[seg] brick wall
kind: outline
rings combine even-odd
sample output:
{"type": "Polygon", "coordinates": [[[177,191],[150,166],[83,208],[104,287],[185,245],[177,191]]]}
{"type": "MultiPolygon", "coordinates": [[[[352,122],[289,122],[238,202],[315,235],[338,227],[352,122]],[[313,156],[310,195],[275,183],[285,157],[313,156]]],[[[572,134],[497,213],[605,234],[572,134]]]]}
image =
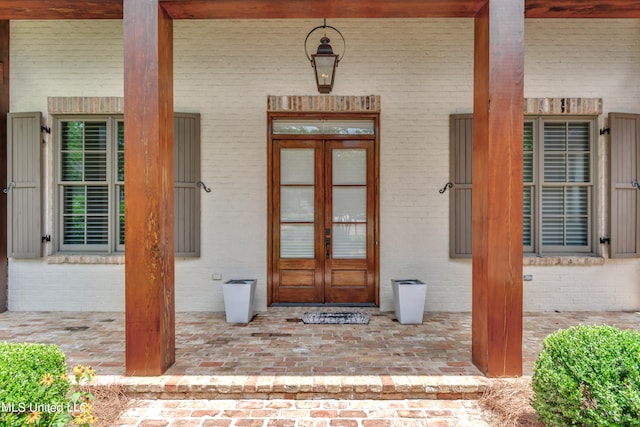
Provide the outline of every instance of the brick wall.
{"type": "MultiPolygon", "coordinates": [[[[473,20],[463,19],[444,20],[337,20],[329,23],[341,30],[347,40],[347,53],[337,70],[334,95],[378,95],[381,103],[380,274],[382,310],[392,310],[390,278],[417,277],[429,283],[427,310],[464,311],[471,308],[471,262],[448,259],[448,193],[437,192],[449,179],[449,114],[471,112],[473,95],[473,20]]],[[[175,21],[175,111],[202,113],[202,179],[213,191],[202,195],[202,255],[200,259],[176,260],[176,307],[178,311],[203,310],[223,311],[221,282],[238,276],[258,278],[257,308],[266,309],[266,176],[266,112],[268,95],[317,95],[313,73],[302,46],[306,33],[319,23],[313,20],[269,21],[175,21]],[[211,280],[214,272],[222,275],[222,281],[211,280]]],[[[640,112],[640,57],[639,20],[531,20],[526,23],[525,96],[531,98],[602,98],[602,126],[609,111],[640,112]]],[[[123,97],[122,24],[118,21],[13,21],[11,27],[11,111],[47,111],[47,97],[123,97]]],[[[32,261],[10,260],[9,301],[11,310],[123,310],[123,265],[58,263],[59,257],[32,261]]],[[[640,309],[640,261],[614,261],[606,259],[593,267],[526,265],[524,273],[533,275],[532,282],[525,282],[525,310],[640,309]]],[[[598,201],[598,235],[606,235],[606,137],[598,140],[598,201]]],[[[44,144],[46,234],[53,234],[52,143],[44,144]]]]}

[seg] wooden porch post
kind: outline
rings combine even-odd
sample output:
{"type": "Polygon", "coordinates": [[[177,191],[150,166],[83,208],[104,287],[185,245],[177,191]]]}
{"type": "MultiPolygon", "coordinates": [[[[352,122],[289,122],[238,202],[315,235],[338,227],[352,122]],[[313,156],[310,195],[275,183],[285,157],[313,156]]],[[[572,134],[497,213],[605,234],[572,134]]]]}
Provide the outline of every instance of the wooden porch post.
{"type": "MultiPolygon", "coordinates": [[[[0,188],[6,188],[7,168],[7,113],[9,112],[10,92],[9,68],[10,28],[10,20],[2,20],[0,23],[0,142],[0,188]]],[[[0,312],[7,311],[8,262],[7,253],[7,229],[5,225],[7,224],[7,196],[0,198],[0,222],[3,226],[0,229],[0,312]]]]}
{"type": "Polygon", "coordinates": [[[174,240],[173,103],[173,29],[171,19],[159,5],[159,0],[124,0],[123,8],[124,42],[125,151],[125,240],[126,375],[160,375],[175,362],[174,254],[174,240]]]}
{"type": "Polygon", "coordinates": [[[474,105],[472,227],[473,298],[472,307],[472,356],[474,364],[488,377],[522,376],[522,302],[523,158],[524,0],[488,0],[475,19],[474,105]]]}

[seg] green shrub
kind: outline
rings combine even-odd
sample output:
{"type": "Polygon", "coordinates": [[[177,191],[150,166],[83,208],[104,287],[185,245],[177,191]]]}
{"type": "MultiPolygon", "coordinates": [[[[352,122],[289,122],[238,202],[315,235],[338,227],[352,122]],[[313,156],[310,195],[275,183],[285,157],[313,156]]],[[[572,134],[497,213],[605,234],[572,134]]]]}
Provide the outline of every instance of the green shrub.
{"type": "Polygon", "coordinates": [[[539,418],[547,427],[562,426],[595,426],[599,427],[614,426],[640,426],[640,332],[629,330],[622,331],[612,326],[578,326],[551,334],[543,342],[543,349],[534,365],[532,384],[534,395],[531,403],[539,418]]]}
{"type": "Polygon", "coordinates": [[[23,425],[30,415],[29,421],[38,421],[38,425],[47,425],[58,413],[67,409],[67,395],[70,389],[70,383],[66,374],[67,370],[64,353],[55,345],[34,344],[0,343],[0,412],[0,425],[15,426],[23,425]]]}

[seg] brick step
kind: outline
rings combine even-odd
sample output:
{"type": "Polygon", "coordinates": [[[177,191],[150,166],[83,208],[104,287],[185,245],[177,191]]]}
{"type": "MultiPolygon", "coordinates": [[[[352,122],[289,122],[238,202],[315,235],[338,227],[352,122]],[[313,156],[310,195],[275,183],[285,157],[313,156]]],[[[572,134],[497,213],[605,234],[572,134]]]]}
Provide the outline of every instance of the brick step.
{"type": "Polygon", "coordinates": [[[127,395],[136,399],[294,399],[382,399],[386,400],[409,399],[449,400],[454,399],[477,399],[485,392],[488,382],[486,378],[477,376],[361,375],[329,376],[258,375],[251,376],[235,375],[216,376],[170,375],[154,377],[99,376],[92,383],[96,385],[120,384],[127,395]]]}

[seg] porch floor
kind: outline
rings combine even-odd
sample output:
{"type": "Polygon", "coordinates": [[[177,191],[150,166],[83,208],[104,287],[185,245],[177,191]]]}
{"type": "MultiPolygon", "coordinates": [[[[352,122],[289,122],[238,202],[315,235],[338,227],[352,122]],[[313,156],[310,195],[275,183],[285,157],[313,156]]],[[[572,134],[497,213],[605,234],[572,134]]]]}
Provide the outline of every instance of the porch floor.
{"type": "MultiPolygon", "coordinates": [[[[303,313],[318,308],[300,307],[276,307],[260,313],[248,324],[227,324],[224,313],[176,313],[176,362],[164,375],[157,377],[125,377],[124,313],[102,312],[0,312],[0,341],[54,343],[66,354],[69,368],[77,364],[91,365],[98,371],[97,383],[121,382],[128,393],[141,398],[265,399],[352,398],[366,399],[443,398],[456,399],[477,397],[489,381],[471,364],[471,313],[427,312],[421,325],[403,325],[396,321],[394,312],[382,312],[376,308],[356,308],[372,315],[369,325],[304,325],[300,319],[303,313]]],[[[625,328],[640,328],[640,312],[550,312],[525,314],[523,337],[523,375],[532,375],[532,366],[544,337],[559,329],[581,324],[607,324],[625,328]]],[[[328,308],[334,311],[348,310],[343,308],[328,308]]]]}

